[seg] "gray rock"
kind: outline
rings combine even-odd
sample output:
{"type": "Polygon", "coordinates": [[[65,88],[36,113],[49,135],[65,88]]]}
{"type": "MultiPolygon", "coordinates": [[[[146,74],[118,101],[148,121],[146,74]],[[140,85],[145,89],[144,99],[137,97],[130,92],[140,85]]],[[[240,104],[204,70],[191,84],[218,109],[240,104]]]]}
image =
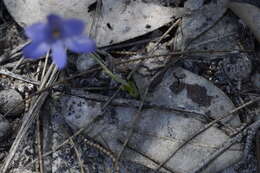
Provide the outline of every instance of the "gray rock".
{"type": "Polygon", "coordinates": [[[0,93],[0,113],[4,114],[8,112],[8,111],[12,109],[12,111],[7,115],[17,115],[23,112],[25,107],[24,106],[26,105],[24,105],[22,96],[15,90],[11,89],[7,89],[5,90],[1,90],[0,93]]]}
{"type": "Polygon", "coordinates": [[[10,134],[11,129],[10,126],[9,122],[5,119],[2,117],[4,116],[0,114],[0,141],[4,139],[8,134],[10,134]]]}
{"type": "Polygon", "coordinates": [[[92,67],[97,64],[97,62],[87,54],[81,54],[83,55],[79,55],[78,59],[76,61],[76,66],[78,70],[78,71],[82,72],[87,70],[91,68],[92,67]]]}

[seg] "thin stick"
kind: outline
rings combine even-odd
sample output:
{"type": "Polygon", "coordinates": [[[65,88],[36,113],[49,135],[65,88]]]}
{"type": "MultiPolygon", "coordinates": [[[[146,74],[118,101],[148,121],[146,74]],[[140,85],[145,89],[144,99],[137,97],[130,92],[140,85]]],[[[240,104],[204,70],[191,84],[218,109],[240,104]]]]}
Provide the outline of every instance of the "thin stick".
{"type": "Polygon", "coordinates": [[[198,51],[179,51],[168,53],[164,53],[153,55],[145,55],[141,57],[127,60],[124,60],[120,62],[117,62],[114,64],[118,65],[125,64],[137,61],[141,61],[142,60],[155,58],[165,56],[169,56],[169,58],[176,58],[172,56],[175,56],[197,54],[214,54],[231,53],[244,53],[242,52],[248,53],[252,53],[255,51],[251,50],[213,50],[205,51],[202,50],[198,51]]]}
{"type": "Polygon", "coordinates": [[[179,19],[173,23],[169,29],[167,29],[167,30],[159,39],[151,49],[149,52],[149,54],[152,54],[156,49],[159,45],[162,40],[169,34],[167,33],[171,33],[169,32],[174,28],[180,23],[181,19],[179,19]]]}
{"type": "Polygon", "coordinates": [[[23,61],[24,59],[22,56],[11,71],[13,72],[17,71],[16,70],[20,65],[23,61]]]}
{"type": "Polygon", "coordinates": [[[141,40],[135,41],[128,43],[122,43],[109,46],[101,47],[100,50],[108,51],[114,49],[121,49],[126,47],[135,46],[141,44],[150,43],[148,42],[154,41],[159,39],[159,37],[152,37],[154,38],[150,38],[141,40]]]}
{"type": "MultiPolygon", "coordinates": [[[[13,55],[20,51],[21,50],[32,41],[28,41],[24,43],[19,45],[11,51],[10,55],[13,55]]],[[[11,57],[12,57],[13,56],[11,56],[11,57]]]]}
{"type": "Polygon", "coordinates": [[[0,68],[0,74],[8,76],[13,78],[16,79],[29,83],[36,85],[38,85],[41,83],[37,81],[32,79],[27,78],[24,76],[17,74],[14,73],[4,68],[0,68]]]}
{"type": "Polygon", "coordinates": [[[128,132],[128,134],[126,140],[124,141],[122,149],[120,150],[116,160],[117,164],[125,148],[133,134],[134,130],[134,127],[139,119],[140,115],[141,115],[141,111],[143,107],[145,99],[149,90],[149,87],[147,87],[143,96],[142,99],[141,103],[137,111],[134,116],[134,118],[131,124],[131,128],[128,132]]]}
{"type": "Polygon", "coordinates": [[[38,151],[39,165],[40,173],[44,173],[43,163],[42,152],[41,138],[41,134],[40,131],[41,133],[40,126],[40,120],[38,116],[36,123],[37,121],[36,125],[37,129],[37,134],[36,139],[37,137],[36,141],[37,139],[37,147],[38,151]]]}
{"type": "Polygon", "coordinates": [[[50,86],[57,78],[59,73],[58,70],[57,66],[53,66],[53,71],[49,79],[49,82],[48,80],[46,86],[50,86]]]}
{"type": "Polygon", "coordinates": [[[48,51],[45,59],[44,66],[41,77],[41,80],[43,80],[46,70],[49,57],[50,51],[48,51]]]}
{"type": "Polygon", "coordinates": [[[84,169],[83,161],[82,161],[80,152],[78,150],[76,147],[75,143],[74,143],[73,139],[70,139],[69,141],[72,146],[73,147],[76,154],[76,156],[78,160],[80,167],[80,172],[83,173],[85,172],[84,169]]]}
{"type": "Polygon", "coordinates": [[[49,67],[49,69],[44,77],[41,82],[41,86],[40,84],[39,90],[41,90],[45,87],[48,80],[51,74],[54,69],[55,65],[54,64],[50,64],[52,65],[49,67]]]}
{"type": "MultiPolygon", "coordinates": [[[[36,137],[37,143],[38,152],[39,164],[40,173],[44,173],[42,152],[42,147],[41,143],[42,145],[41,134],[40,124],[41,120],[40,122],[40,117],[37,117],[36,124],[36,129],[37,127],[36,131],[37,135],[36,137]]],[[[39,60],[38,65],[36,72],[36,80],[39,80],[39,74],[41,67],[42,61],[40,61],[39,60]]],[[[44,76],[42,76],[41,78],[42,80],[44,76]]]]}
{"type": "MultiPolygon", "coordinates": [[[[39,79],[40,69],[42,62],[43,61],[39,61],[38,64],[36,71],[36,75],[35,78],[38,82],[39,79]]],[[[41,79],[42,79],[42,78],[41,77],[41,79]]]]}

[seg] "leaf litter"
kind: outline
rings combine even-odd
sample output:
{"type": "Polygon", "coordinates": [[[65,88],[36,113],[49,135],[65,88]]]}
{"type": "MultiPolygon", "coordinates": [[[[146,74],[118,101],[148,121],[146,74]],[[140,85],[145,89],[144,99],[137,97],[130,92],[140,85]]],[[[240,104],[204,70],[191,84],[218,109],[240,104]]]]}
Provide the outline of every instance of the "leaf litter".
{"type": "MultiPolygon", "coordinates": [[[[0,131],[4,139],[1,145],[1,172],[100,172],[210,172],[233,173],[256,172],[258,167],[254,152],[258,150],[253,136],[257,133],[259,106],[259,89],[256,76],[260,73],[257,68],[260,62],[255,53],[258,36],[254,28],[258,23],[237,11],[231,2],[194,0],[182,1],[105,1],[65,1],[61,4],[51,1],[5,1],[1,5],[0,28],[2,32],[0,48],[2,70],[0,81],[1,92],[6,93],[11,89],[27,102],[16,102],[17,105],[24,104],[24,111],[15,113],[10,105],[8,110],[1,108],[8,104],[4,101],[0,106],[2,115],[0,131]],[[82,71],[81,63],[77,62],[79,55],[70,53],[67,68],[61,71],[57,70],[55,66],[50,64],[49,58],[34,60],[24,59],[19,53],[21,45],[26,42],[22,27],[41,20],[52,11],[66,17],[77,17],[87,21],[90,34],[97,42],[99,54],[111,72],[134,83],[139,91],[140,98],[134,98],[125,91],[121,90],[119,84],[106,75],[96,63],[82,71]]],[[[247,7],[259,9],[255,4],[250,3],[247,7]]]]}

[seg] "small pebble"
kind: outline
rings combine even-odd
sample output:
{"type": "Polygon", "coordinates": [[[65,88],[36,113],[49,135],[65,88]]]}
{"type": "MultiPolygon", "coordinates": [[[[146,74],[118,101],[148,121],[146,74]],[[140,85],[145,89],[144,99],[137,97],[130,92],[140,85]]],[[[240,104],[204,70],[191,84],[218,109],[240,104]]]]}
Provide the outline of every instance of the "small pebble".
{"type": "Polygon", "coordinates": [[[92,67],[97,64],[95,60],[88,55],[87,54],[83,54],[79,56],[76,62],[76,66],[78,70],[78,71],[82,72],[87,70],[91,68],[92,67]]]}
{"type": "Polygon", "coordinates": [[[15,90],[11,89],[7,89],[5,90],[1,90],[0,93],[0,113],[4,114],[8,112],[9,110],[14,109],[7,115],[11,115],[14,116],[19,114],[23,112],[25,107],[24,103],[22,102],[23,100],[22,96],[15,90]]]}

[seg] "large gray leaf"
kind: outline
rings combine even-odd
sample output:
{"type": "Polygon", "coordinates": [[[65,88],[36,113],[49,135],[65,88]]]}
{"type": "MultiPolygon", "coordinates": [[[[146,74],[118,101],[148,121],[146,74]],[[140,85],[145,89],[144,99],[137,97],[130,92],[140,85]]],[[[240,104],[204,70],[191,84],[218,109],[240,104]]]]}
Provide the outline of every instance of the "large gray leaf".
{"type": "Polygon", "coordinates": [[[84,20],[87,24],[87,30],[89,31],[91,24],[95,19],[97,28],[96,35],[97,46],[104,46],[124,41],[144,34],[160,27],[166,24],[172,20],[174,16],[179,16],[183,15],[183,9],[177,8],[171,8],[165,7],[152,3],[145,3],[140,0],[133,1],[123,0],[104,0],[102,3],[101,13],[99,17],[95,18],[95,10],[90,10],[90,6],[97,2],[94,0],[55,0],[57,1],[49,0],[4,0],[5,3],[9,11],[18,24],[25,26],[44,19],[49,13],[55,13],[67,17],[75,17],[84,20]]]}
{"type": "MultiPolygon", "coordinates": [[[[205,126],[205,121],[202,117],[195,113],[183,113],[167,110],[158,109],[158,106],[164,106],[170,108],[177,108],[193,112],[204,113],[213,118],[217,118],[231,110],[235,107],[225,94],[205,79],[192,73],[180,68],[175,69],[171,68],[166,73],[161,83],[157,86],[149,99],[149,103],[155,105],[151,107],[144,109],[141,114],[133,135],[129,142],[130,146],[161,163],[170,156],[172,152],[176,150],[182,141],[186,140],[197,131],[205,126]],[[180,86],[177,85],[178,81],[174,76],[180,76],[184,76],[179,82],[180,86]]],[[[105,113],[104,119],[94,123],[91,123],[88,132],[88,136],[95,137],[100,142],[108,146],[114,152],[118,154],[123,147],[117,140],[125,141],[129,128],[131,128],[132,120],[136,112],[136,108],[132,107],[125,107],[124,104],[118,105],[119,100],[114,100],[115,102],[111,104],[114,105],[112,113],[105,113]]],[[[210,155],[229,138],[222,130],[216,127],[212,127],[184,147],[172,158],[165,165],[175,172],[187,172],[195,169],[199,163],[210,155]]],[[[71,127],[76,129],[86,127],[96,116],[100,114],[100,103],[88,100],[94,95],[78,90],[72,90],[71,94],[75,96],[65,96],[61,98],[62,112],[59,113],[64,116],[67,122],[71,127]]],[[[215,173],[231,165],[240,159],[242,153],[239,149],[242,145],[236,145],[231,148],[209,165],[203,173],[215,173]]],[[[151,168],[156,168],[157,166],[154,162],[131,150],[126,149],[122,158],[139,163],[151,168]]],[[[234,117],[231,121],[231,126],[238,126],[240,123],[238,117],[234,117]]],[[[99,95],[95,98],[103,98],[104,96],[99,95]]]]}

